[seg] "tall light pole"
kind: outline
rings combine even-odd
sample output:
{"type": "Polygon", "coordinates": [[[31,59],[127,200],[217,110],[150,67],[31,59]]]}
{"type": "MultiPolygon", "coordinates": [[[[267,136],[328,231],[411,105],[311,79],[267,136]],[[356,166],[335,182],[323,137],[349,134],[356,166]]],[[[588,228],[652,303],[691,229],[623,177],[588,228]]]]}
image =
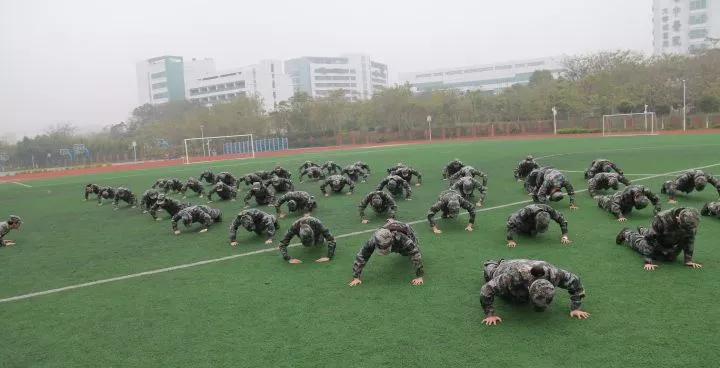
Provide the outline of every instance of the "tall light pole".
{"type": "Polygon", "coordinates": [[[682,80],[683,84],[683,131],[686,131],[686,80],[684,79],[682,80]]]}
{"type": "Polygon", "coordinates": [[[202,143],[203,156],[207,156],[205,148],[204,133],[204,125],[202,125],[200,126],[201,130],[201,145],[202,143]]]}
{"type": "Polygon", "coordinates": [[[648,106],[646,103],[644,106],[644,127],[646,131],[647,129],[647,118],[648,106]]]}
{"type": "Polygon", "coordinates": [[[553,106],[551,110],[552,110],[553,118],[553,131],[556,136],[557,132],[557,110],[555,106],[553,106]]]}
{"type": "Polygon", "coordinates": [[[428,115],[426,119],[426,120],[428,124],[428,134],[429,140],[431,143],[432,139],[432,132],[431,123],[432,119],[431,115],[428,115]]]}

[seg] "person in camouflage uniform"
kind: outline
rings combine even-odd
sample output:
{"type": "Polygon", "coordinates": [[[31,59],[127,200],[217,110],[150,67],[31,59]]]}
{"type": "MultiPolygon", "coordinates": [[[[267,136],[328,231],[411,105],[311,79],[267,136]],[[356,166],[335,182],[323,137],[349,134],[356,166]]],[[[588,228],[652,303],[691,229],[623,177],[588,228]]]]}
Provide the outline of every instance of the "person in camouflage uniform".
{"type": "Polygon", "coordinates": [[[319,165],[312,161],[306,161],[299,167],[298,172],[299,173],[301,173],[311,167],[320,167],[319,165]]]}
{"type": "Polygon", "coordinates": [[[228,200],[235,201],[238,193],[236,188],[219,181],[213,187],[207,194],[208,203],[210,203],[214,200],[212,198],[213,194],[217,194],[221,200],[228,200]]]}
{"type": "Polygon", "coordinates": [[[437,226],[434,217],[437,212],[442,211],[441,218],[454,218],[459,216],[461,207],[469,212],[469,222],[465,229],[467,231],[473,231],[473,225],[475,221],[475,207],[472,202],[465,199],[457,192],[453,190],[445,190],[439,195],[438,200],[429,210],[427,214],[427,220],[432,229],[435,234],[441,234],[442,232],[437,226]]]}
{"type": "Polygon", "coordinates": [[[450,177],[452,176],[465,166],[460,160],[456,159],[455,159],[451,161],[444,167],[442,174],[444,180],[446,180],[450,177]]]}
{"type": "Polygon", "coordinates": [[[376,214],[382,214],[387,213],[388,219],[395,219],[397,210],[397,206],[392,196],[382,191],[374,191],[367,194],[360,203],[359,207],[359,211],[361,219],[361,223],[365,224],[369,222],[365,215],[365,210],[369,204],[376,214]]]}
{"type": "Polygon", "coordinates": [[[291,191],[294,191],[294,185],[290,179],[278,177],[279,176],[273,176],[272,178],[264,182],[264,186],[270,186],[274,189],[275,193],[283,193],[291,191]]]}
{"type": "Polygon", "coordinates": [[[278,165],[269,173],[272,175],[285,179],[290,179],[292,174],[286,169],[278,165]]]}
{"type": "Polygon", "coordinates": [[[394,220],[388,220],[388,222],[375,232],[360,250],[357,254],[353,267],[353,278],[349,286],[356,286],[362,283],[360,278],[364,268],[372,255],[376,250],[379,255],[387,255],[392,252],[409,257],[415,269],[415,277],[410,283],[415,286],[423,285],[424,269],[421,252],[417,238],[414,231],[410,225],[394,220]]]}
{"type": "Polygon", "coordinates": [[[303,262],[298,259],[291,258],[288,253],[287,249],[292,238],[295,236],[299,237],[303,246],[307,247],[321,245],[327,242],[327,256],[319,258],[314,262],[321,263],[330,261],[334,256],[336,248],[336,243],[334,238],[328,229],[320,220],[314,217],[309,216],[298,219],[294,222],[288,230],[284,237],[280,242],[279,247],[280,252],[284,260],[292,264],[298,264],[303,262]]]}
{"type": "Polygon", "coordinates": [[[216,182],[216,178],[214,173],[209,170],[205,170],[207,171],[202,172],[198,179],[201,181],[205,180],[204,181],[209,184],[213,184],[216,182]]]}
{"type": "Polygon", "coordinates": [[[713,217],[720,218],[720,202],[716,201],[714,202],[705,203],[701,211],[701,215],[705,216],[709,216],[713,217]]]}
{"type": "Polygon", "coordinates": [[[556,288],[566,289],[570,295],[570,316],[579,319],[586,319],[591,315],[581,309],[585,293],[581,280],[577,275],[557,267],[547,262],[538,260],[514,259],[515,260],[486,261],[484,265],[484,278],[486,283],[480,289],[480,301],[484,311],[485,317],[482,322],[487,325],[495,325],[502,322],[502,318],[496,314],[493,304],[496,295],[515,303],[531,303],[537,312],[544,311],[553,301],[556,288]]]}
{"type": "Polygon", "coordinates": [[[321,166],[321,170],[323,170],[328,176],[338,174],[342,172],[342,167],[333,161],[327,161],[321,166]]]}
{"type": "Polygon", "coordinates": [[[661,193],[669,195],[669,203],[677,203],[676,196],[679,192],[683,192],[687,194],[691,193],[693,190],[700,191],[704,190],[706,185],[709,183],[717,190],[720,196],[720,181],[715,177],[700,170],[688,170],[675,178],[674,180],[666,181],[661,189],[661,193]]]}
{"type": "Polygon", "coordinates": [[[541,167],[531,171],[525,179],[524,187],[526,192],[531,195],[535,192],[539,184],[542,183],[544,175],[549,171],[555,169],[551,167],[541,167]]]}
{"type": "Polygon", "coordinates": [[[533,202],[546,204],[548,201],[552,201],[556,202],[561,200],[565,197],[561,191],[563,187],[567,192],[570,202],[570,209],[574,210],[578,208],[575,204],[575,195],[574,188],[561,172],[555,169],[549,169],[544,175],[533,193],[533,202]]]}
{"type": "Polygon", "coordinates": [[[342,169],[341,174],[346,175],[351,181],[356,182],[360,181],[365,182],[367,177],[367,174],[360,167],[355,165],[356,164],[351,164],[342,169]]]}
{"type": "Polygon", "coordinates": [[[249,202],[252,197],[255,197],[256,205],[271,205],[274,200],[275,193],[272,186],[267,187],[263,186],[260,182],[255,182],[251,187],[246,195],[244,199],[244,203],[246,207],[249,206],[249,202]]]}
{"type": "Polygon", "coordinates": [[[7,221],[0,222],[0,247],[8,246],[12,246],[16,244],[16,242],[9,239],[5,239],[5,236],[12,230],[19,230],[22,224],[22,219],[18,216],[14,215],[10,215],[7,221]]]}
{"type": "Polygon", "coordinates": [[[88,184],[85,186],[84,195],[84,200],[87,201],[90,194],[94,194],[97,196],[101,195],[100,194],[100,186],[96,184],[88,184]]]}
{"type": "Polygon", "coordinates": [[[143,210],[143,213],[147,213],[154,206],[158,199],[159,194],[160,194],[157,190],[153,189],[147,189],[143,194],[140,201],[140,205],[143,210]]]}
{"type": "Polygon", "coordinates": [[[465,166],[448,178],[452,184],[453,183],[463,177],[478,177],[482,178],[482,186],[487,187],[488,182],[488,178],[485,173],[478,170],[471,166],[465,166]]]}
{"type": "Polygon", "coordinates": [[[533,155],[528,155],[525,159],[519,162],[517,167],[514,171],[514,176],[515,180],[519,181],[523,181],[532,171],[540,167],[534,159],[533,155]]]}
{"type": "Polygon", "coordinates": [[[603,172],[608,172],[614,171],[620,175],[624,175],[623,170],[619,168],[616,164],[606,159],[596,159],[591,162],[590,167],[586,170],[583,177],[587,180],[593,177],[598,173],[603,172]]]}
{"type": "Polygon", "coordinates": [[[307,175],[309,179],[315,180],[315,181],[326,178],[325,177],[325,175],[321,168],[317,166],[312,166],[305,169],[301,172],[299,177],[300,183],[303,183],[303,177],[307,175]]]}
{"type": "Polygon", "coordinates": [[[150,187],[153,189],[163,189],[167,180],[170,180],[166,178],[159,178],[161,179],[157,179],[155,183],[150,187]]]}
{"type": "Polygon", "coordinates": [[[243,183],[244,182],[246,186],[250,186],[254,184],[255,183],[261,183],[264,181],[263,180],[260,176],[255,173],[250,173],[243,176],[238,179],[238,189],[239,187],[239,183],[243,183]]]}
{"type": "Polygon", "coordinates": [[[172,191],[176,193],[181,192],[182,192],[183,184],[179,179],[175,178],[170,178],[172,179],[167,179],[160,188],[162,189],[164,193],[169,193],[167,192],[172,191]]]}
{"type": "Polygon", "coordinates": [[[402,162],[398,162],[397,164],[391,167],[386,170],[388,174],[391,174],[392,172],[405,167],[409,167],[408,165],[402,162]]]}
{"type": "Polygon", "coordinates": [[[660,202],[657,196],[644,186],[638,185],[630,185],[620,192],[617,192],[611,195],[599,196],[594,197],[598,203],[598,207],[603,209],[615,215],[619,222],[623,222],[627,221],[626,215],[630,214],[633,208],[640,210],[646,207],[651,203],[654,207],[654,214],[658,214],[661,210],[660,202]]]}
{"type": "Polygon", "coordinates": [[[205,191],[204,187],[200,181],[193,177],[189,177],[187,182],[181,187],[180,191],[183,195],[183,198],[187,198],[186,194],[188,189],[194,192],[198,195],[198,198],[202,198],[204,195],[204,191],[205,191]]]}
{"type": "Polygon", "coordinates": [[[406,200],[411,200],[412,191],[411,187],[408,182],[401,177],[397,175],[389,175],[376,187],[376,191],[380,191],[386,187],[391,194],[395,196],[400,196],[404,195],[406,200]]]}
{"type": "Polygon", "coordinates": [[[107,186],[100,188],[100,193],[97,198],[98,206],[102,206],[103,204],[103,200],[114,200],[116,191],[114,188],[107,186]]]}
{"type": "Polygon", "coordinates": [[[422,183],[422,176],[420,172],[413,168],[406,166],[397,168],[389,173],[389,175],[395,175],[399,176],[405,180],[406,182],[410,183],[413,176],[417,177],[417,181],[416,186],[420,186],[422,183]]]}
{"type": "Polygon", "coordinates": [[[240,181],[238,181],[238,180],[235,176],[228,172],[222,172],[218,174],[217,174],[215,183],[220,182],[222,182],[229,186],[236,188],[239,188],[240,181]]]}
{"type": "Polygon", "coordinates": [[[327,197],[329,194],[326,189],[327,186],[330,186],[331,191],[335,193],[340,193],[346,185],[349,187],[349,191],[345,194],[350,195],[354,192],[355,183],[350,179],[346,177],[339,175],[332,175],[326,179],[320,187],[321,192],[327,197]]]}
{"type": "Polygon", "coordinates": [[[188,203],[182,203],[172,198],[167,197],[164,193],[160,193],[157,198],[157,200],[150,210],[150,215],[157,221],[162,220],[157,216],[157,212],[160,208],[164,210],[172,217],[176,214],[181,210],[191,205],[188,203]]]}
{"type": "Polygon", "coordinates": [[[619,182],[627,186],[631,185],[631,182],[623,175],[615,173],[600,172],[595,175],[588,180],[588,192],[592,198],[593,197],[600,195],[599,191],[609,189],[618,190],[619,186],[619,182]]]}
{"type": "Polygon", "coordinates": [[[293,191],[285,194],[279,198],[275,204],[276,211],[279,218],[284,218],[286,215],[281,210],[281,206],[286,203],[290,212],[301,211],[305,216],[309,216],[312,211],[317,207],[317,203],[315,197],[304,191],[293,191]]]}
{"type": "Polygon", "coordinates": [[[568,235],[568,223],[563,214],[557,211],[548,205],[540,204],[531,204],[521,209],[509,216],[507,223],[507,246],[513,248],[517,246],[516,237],[520,234],[531,236],[546,232],[548,228],[550,220],[554,221],[560,226],[561,232],[561,244],[571,244],[568,235]]]}
{"type": "Polygon", "coordinates": [[[113,204],[116,211],[119,207],[119,201],[122,200],[133,208],[137,208],[137,199],[135,195],[127,188],[123,187],[119,187],[115,192],[113,204]]]}
{"type": "Polygon", "coordinates": [[[264,244],[271,244],[276,233],[279,228],[279,224],[275,216],[266,213],[256,209],[248,209],[240,212],[233,221],[230,227],[230,242],[231,246],[237,246],[237,231],[241,226],[249,232],[254,232],[259,236],[264,234],[268,237],[264,244]]]}
{"type": "Polygon", "coordinates": [[[364,162],[362,161],[358,161],[354,163],[353,164],[353,165],[359,168],[363,171],[364,175],[364,177],[367,177],[371,172],[370,166],[364,162]]]}
{"type": "Polygon", "coordinates": [[[616,245],[625,244],[645,257],[644,269],[650,271],[656,269],[659,265],[652,263],[657,260],[674,262],[680,253],[684,252],[684,265],[696,269],[703,266],[693,261],[694,245],[696,232],[700,221],[700,214],[697,209],[680,207],[662,211],[655,216],[650,228],[640,227],[636,231],[632,231],[627,228],[622,229],[616,238],[616,245]]]}
{"type": "Polygon", "coordinates": [[[222,212],[218,209],[211,208],[204,205],[197,205],[188,207],[181,210],[172,217],[172,229],[175,235],[181,234],[177,225],[180,220],[186,228],[190,227],[194,223],[199,223],[203,226],[199,232],[203,233],[207,231],[210,225],[217,223],[222,221],[222,212]]]}
{"type": "Polygon", "coordinates": [[[474,196],[474,192],[476,188],[479,194],[478,196],[479,198],[476,204],[478,207],[482,207],[487,193],[487,188],[483,186],[481,182],[477,180],[472,177],[463,177],[450,185],[450,189],[454,190],[461,194],[466,200],[471,200],[474,196]]]}

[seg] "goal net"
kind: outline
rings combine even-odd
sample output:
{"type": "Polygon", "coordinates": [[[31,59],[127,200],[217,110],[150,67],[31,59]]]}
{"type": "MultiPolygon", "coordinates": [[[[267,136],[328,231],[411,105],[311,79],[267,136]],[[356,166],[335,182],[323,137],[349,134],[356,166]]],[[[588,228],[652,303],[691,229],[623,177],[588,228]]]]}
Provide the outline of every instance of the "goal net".
{"type": "Polygon", "coordinates": [[[616,114],[603,116],[602,129],[603,136],[643,135],[650,135],[657,134],[657,130],[656,126],[657,120],[654,112],[649,112],[645,113],[616,114]]]}
{"type": "Polygon", "coordinates": [[[208,162],[233,159],[240,159],[255,158],[255,154],[256,150],[252,134],[237,135],[212,137],[189,138],[184,140],[185,152],[185,164],[208,162]]]}

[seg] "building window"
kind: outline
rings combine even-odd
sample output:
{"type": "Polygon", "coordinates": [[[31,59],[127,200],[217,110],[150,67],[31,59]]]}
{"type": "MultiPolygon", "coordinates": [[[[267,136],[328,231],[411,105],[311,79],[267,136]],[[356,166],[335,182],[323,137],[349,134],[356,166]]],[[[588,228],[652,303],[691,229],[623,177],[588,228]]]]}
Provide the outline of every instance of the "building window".
{"type": "Polygon", "coordinates": [[[512,69],[512,65],[502,65],[498,66],[495,66],[495,70],[503,70],[512,69]]]}
{"type": "Polygon", "coordinates": [[[707,0],[692,0],[694,1],[690,1],[689,9],[691,10],[706,9],[707,7],[707,0]]]}
{"type": "Polygon", "coordinates": [[[151,79],[155,79],[162,78],[166,76],[166,74],[163,70],[163,72],[152,73],[151,75],[151,79]]]}
{"type": "Polygon", "coordinates": [[[157,99],[166,98],[168,97],[168,93],[166,92],[162,92],[164,93],[158,93],[153,95],[153,99],[157,99]]]}
{"type": "Polygon", "coordinates": [[[271,63],[270,65],[270,69],[271,73],[274,73],[274,64],[271,63]]]}
{"type": "Polygon", "coordinates": [[[680,21],[674,21],[673,25],[673,29],[676,33],[677,32],[680,30],[681,26],[681,25],[680,21]]]}
{"type": "Polygon", "coordinates": [[[672,40],[672,45],[675,46],[681,46],[680,36],[674,36],[672,40]]]}
{"type": "Polygon", "coordinates": [[[706,13],[702,13],[704,14],[695,15],[691,15],[689,19],[689,24],[693,25],[698,24],[702,24],[706,23],[708,18],[706,13]]]}
{"type": "Polygon", "coordinates": [[[663,41],[662,45],[663,47],[667,47],[669,46],[669,42],[666,40],[667,41],[663,41]]]}
{"type": "Polygon", "coordinates": [[[676,6],[675,8],[674,6],[673,12],[675,17],[679,16],[680,12],[681,12],[681,8],[676,6]]]}
{"type": "Polygon", "coordinates": [[[669,17],[667,16],[663,16],[662,19],[663,22],[667,22],[669,19],[669,17]]]}
{"type": "Polygon", "coordinates": [[[152,84],[152,89],[159,89],[167,87],[167,83],[165,82],[159,82],[161,83],[156,83],[152,84]]]}
{"type": "Polygon", "coordinates": [[[669,26],[668,24],[664,24],[662,27],[663,32],[664,31],[668,31],[669,30],[669,26]]]}
{"type": "Polygon", "coordinates": [[[663,39],[667,40],[668,38],[668,33],[666,32],[664,33],[663,34],[663,39]]]}
{"type": "Polygon", "coordinates": [[[706,38],[708,33],[706,29],[694,29],[689,32],[689,38],[692,39],[702,39],[706,38]]]}

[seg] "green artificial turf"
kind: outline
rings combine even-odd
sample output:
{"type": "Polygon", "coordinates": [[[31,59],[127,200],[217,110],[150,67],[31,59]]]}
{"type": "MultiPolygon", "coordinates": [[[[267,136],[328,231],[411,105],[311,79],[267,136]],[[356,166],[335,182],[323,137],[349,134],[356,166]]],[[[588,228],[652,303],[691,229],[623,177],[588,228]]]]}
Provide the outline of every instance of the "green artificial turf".
{"type": "MultiPolygon", "coordinates": [[[[307,182],[296,186],[319,197],[319,207],[316,214],[336,236],[376,228],[385,221],[371,214],[369,224],[361,225],[356,204],[382,179],[385,169],[401,160],[423,172],[424,185],[414,188],[413,201],[398,201],[400,221],[421,220],[447,182],[440,180],[443,164],[456,157],[490,175],[486,209],[478,213],[475,232],[465,233],[466,215],[457,220],[439,220],[443,235],[433,235],[425,221],[414,225],[420,239],[426,273],[425,286],[411,287],[413,272],[408,258],[397,255],[371,257],[360,287],[348,288],[354,257],[371,232],[338,238],[336,258],[326,265],[312,262],[325,254],[325,249],[290,248],[290,254],[304,261],[300,266],[284,263],[276,250],[214,263],[0,304],[0,367],[405,367],[527,366],[540,367],[716,367],[719,356],[720,300],[720,220],[703,217],[697,238],[695,259],[706,267],[694,271],[677,264],[663,264],[654,272],[642,271],[642,256],[613,243],[621,224],[599,209],[586,192],[578,194],[579,211],[570,212],[567,200],[552,205],[568,216],[572,246],[561,246],[558,226],[535,239],[520,237],[517,249],[505,247],[505,221],[521,204],[493,208],[529,199],[511,176],[516,163],[530,153],[541,158],[540,163],[566,170],[583,170],[595,158],[608,158],[619,164],[627,174],[655,174],[720,163],[717,153],[720,139],[715,135],[444,143],[302,155],[28,182],[31,188],[10,184],[0,185],[0,217],[15,213],[25,219],[22,230],[8,235],[18,246],[0,249],[0,299],[39,291],[269,248],[260,238],[241,230],[237,249],[228,246],[228,227],[243,201],[212,203],[225,212],[225,223],[213,225],[205,235],[185,228],[180,236],[172,235],[168,219],[159,223],[131,208],[113,211],[109,202],[103,208],[82,200],[83,185],[90,183],[129,187],[139,195],[158,178],[198,176],[206,167],[239,175],[280,164],[294,171],[305,160],[334,160],[343,165],[362,159],[374,169],[368,183],[359,183],[353,196],[320,197],[319,183],[307,182]],[[586,321],[570,320],[567,293],[559,292],[554,304],[544,314],[497,299],[497,312],[505,320],[500,326],[484,327],[479,299],[484,259],[539,258],[579,274],[587,291],[584,308],[593,315],[586,321]]],[[[719,197],[711,188],[680,198],[680,205],[699,207],[719,197]]],[[[632,213],[627,226],[647,225],[653,216],[651,208],[632,213]]],[[[669,175],[636,182],[657,191],[669,175]]],[[[581,173],[567,174],[577,190],[586,189],[581,173]]],[[[281,221],[280,237],[298,216],[291,214],[281,221]]],[[[720,165],[706,170],[720,172],[720,165]]]]}

